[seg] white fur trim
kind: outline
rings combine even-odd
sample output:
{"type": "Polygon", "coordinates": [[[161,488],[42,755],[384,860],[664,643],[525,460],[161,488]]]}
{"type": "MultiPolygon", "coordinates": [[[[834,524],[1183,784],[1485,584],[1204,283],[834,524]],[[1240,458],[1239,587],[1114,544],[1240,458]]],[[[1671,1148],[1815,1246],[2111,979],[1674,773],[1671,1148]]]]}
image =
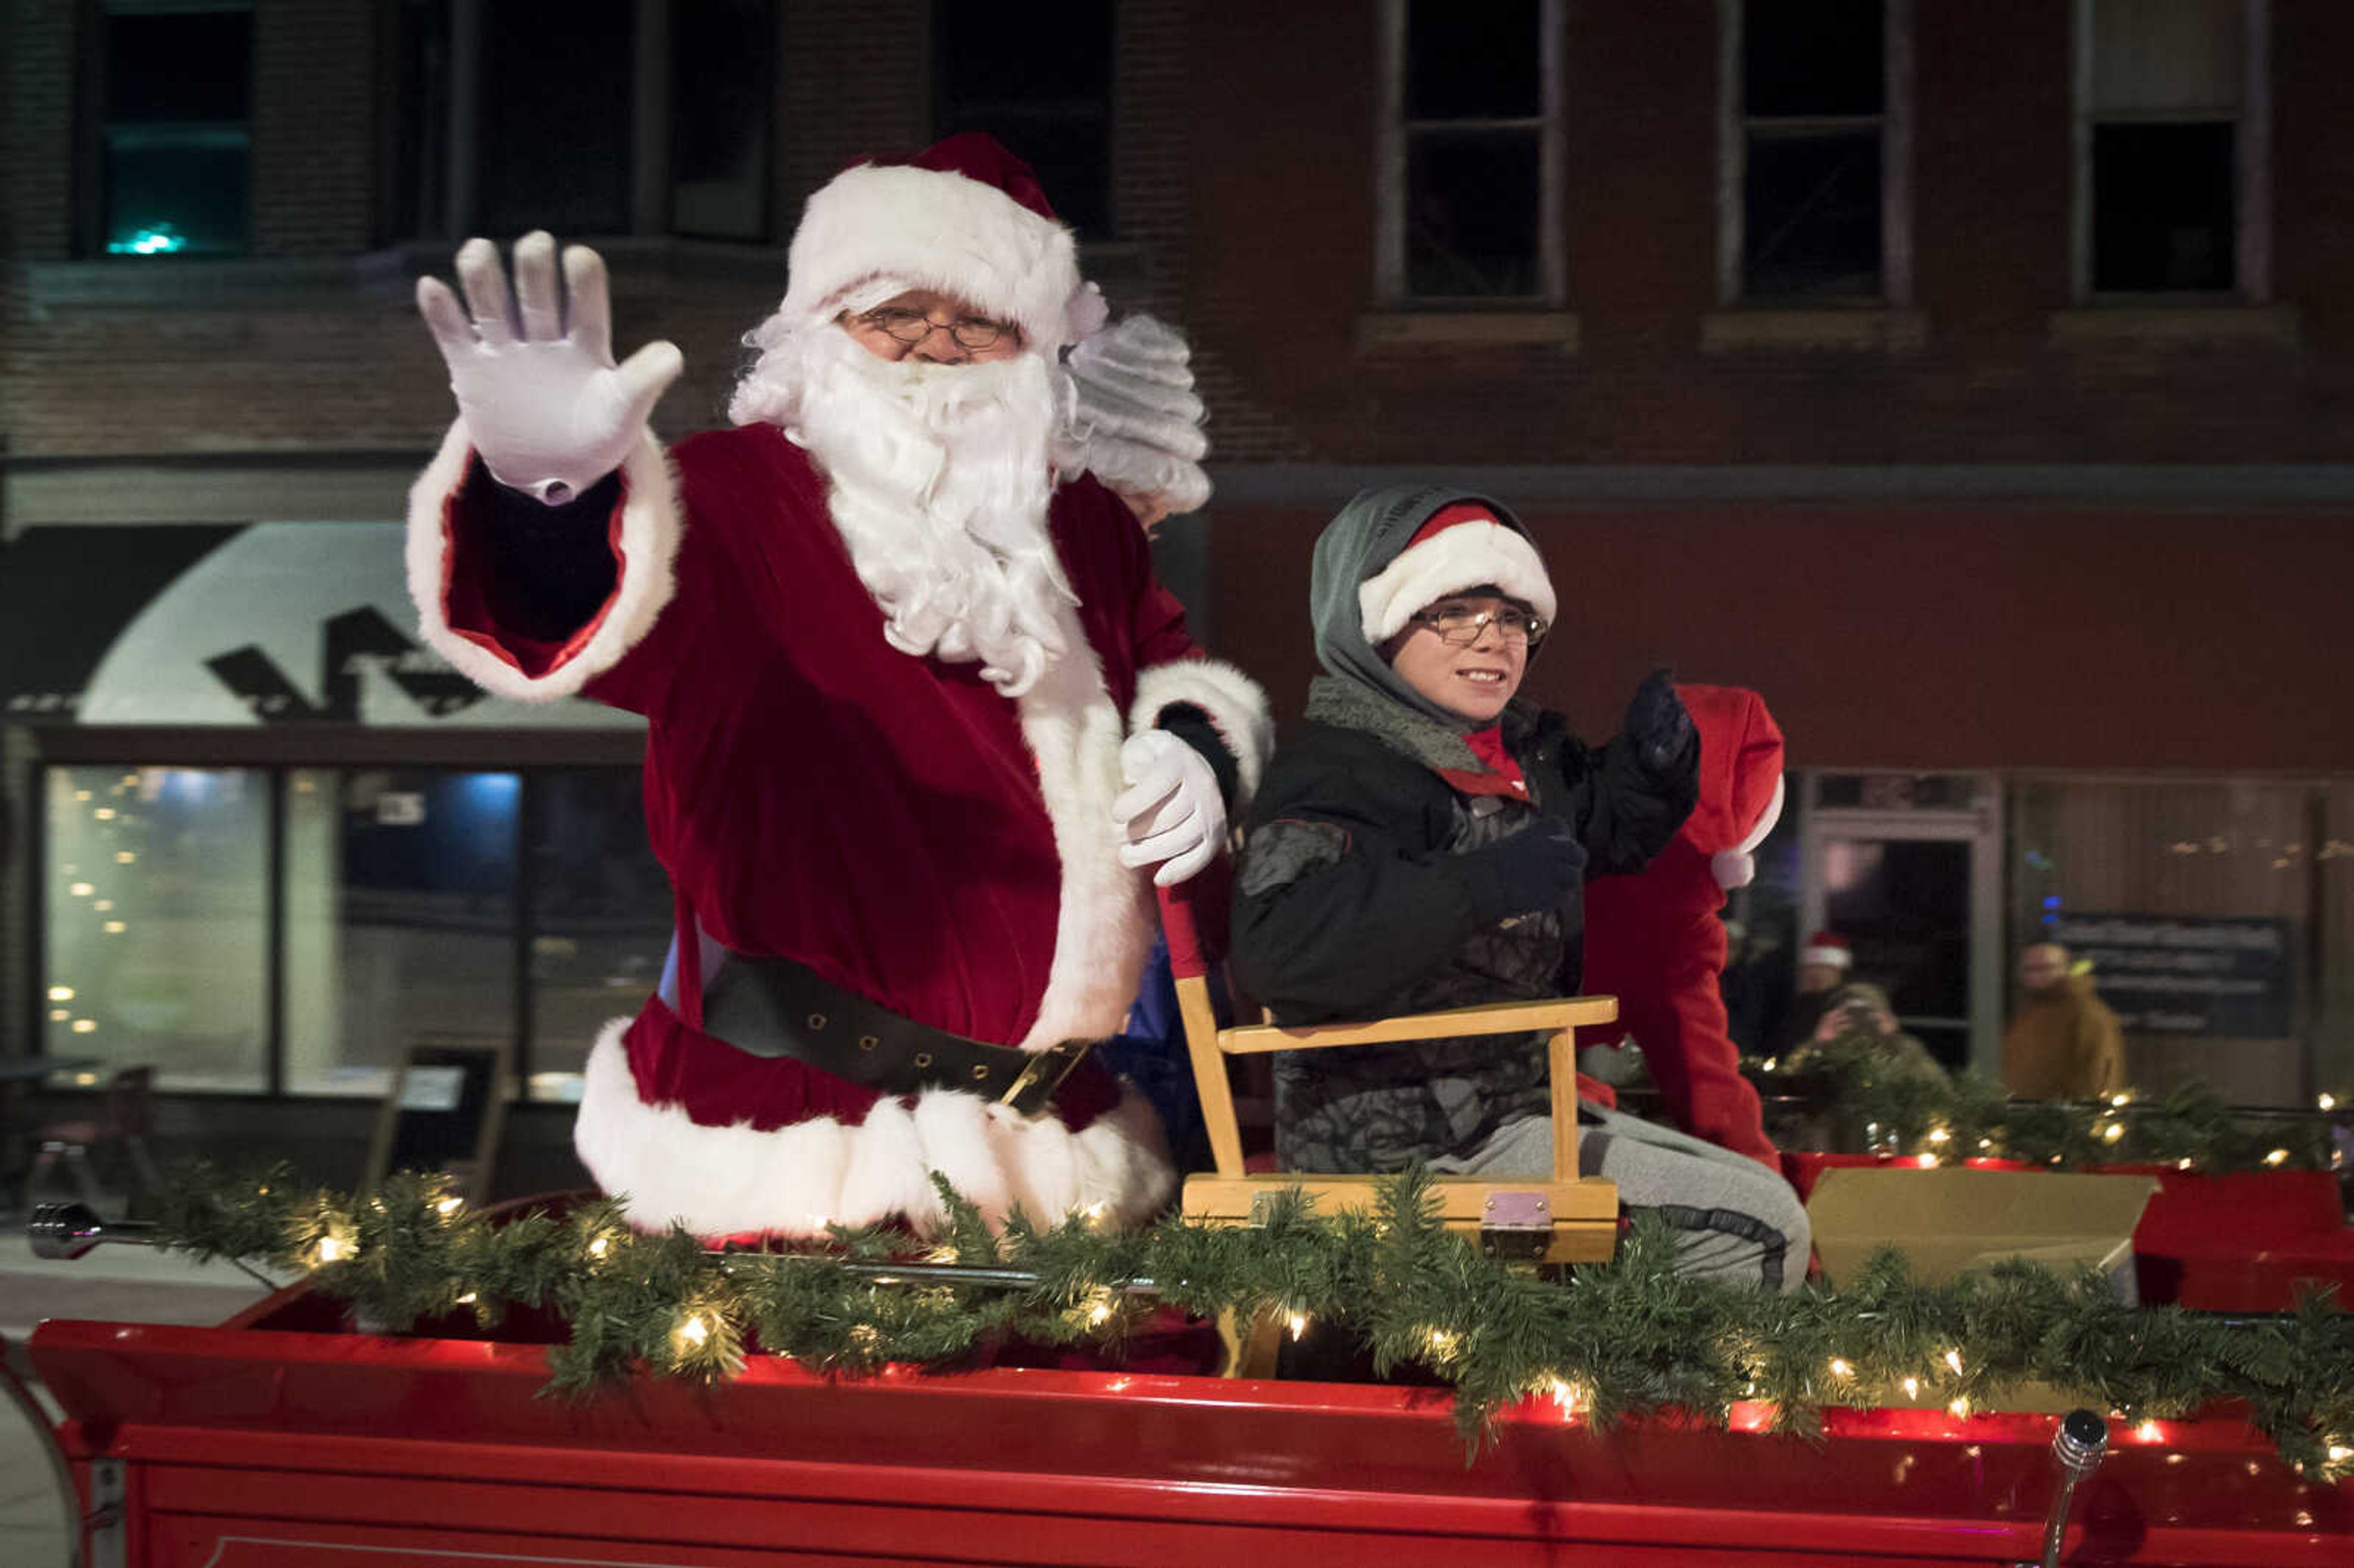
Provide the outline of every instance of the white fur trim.
{"type": "Polygon", "coordinates": [[[444,595],[449,544],[444,512],[467,474],[473,449],[462,418],[454,422],[437,453],[410,490],[406,549],[408,588],[419,612],[422,637],[462,674],[496,696],[542,703],[575,694],[588,680],[610,668],[648,632],[674,591],[673,571],[681,528],[674,477],[662,450],[650,432],[643,435],[620,469],[626,490],[620,539],[623,559],[616,591],[601,624],[576,655],[539,678],[531,678],[501,656],[450,629],[444,595]]]}
{"type": "Polygon", "coordinates": [[[1543,565],[1532,545],[1519,532],[1500,523],[1473,520],[1453,524],[1402,552],[1360,588],[1361,621],[1367,641],[1377,646],[1403,629],[1413,615],[1440,598],[1487,583],[1529,604],[1536,614],[1549,621],[1554,618],[1556,599],[1543,565]]]}
{"type": "Polygon", "coordinates": [[[1172,704],[1189,704],[1203,709],[1236,758],[1239,784],[1233,814],[1238,817],[1255,792],[1275,739],[1267,700],[1260,685],[1234,665],[1210,657],[1172,661],[1140,671],[1129,720],[1131,734],[1156,726],[1161,711],[1172,704]]]}
{"type": "Polygon", "coordinates": [[[1800,965],[1818,965],[1841,969],[1850,968],[1854,960],[1851,950],[1844,947],[1808,946],[1801,948],[1797,960],[1800,965]]]}
{"type": "Polygon", "coordinates": [[[791,1235],[821,1234],[828,1223],[864,1225],[903,1214],[928,1228],[943,1218],[930,1176],[936,1171],[994,1223],[1016,1209],[1046,1224],[1100,1205],[1103,1223],[1124,1227],[1147,1221],[1168,1201],[1176,1174],[1150,1107],[1131,1088],[1113,1109],[1074,1134],[1050,1115],[1028,1118],[978,1097],[949,1090],[927,1091],[908,1109],[894,1099],[880,1100],[859,1126],[824,1118],[772,1130],[699,1125],[676,1105],[651,1106],[640,1101],[621,1037],[629,1021],[617,1019],[603,1031],[589,1055],[575,1131],[576,1150],[602,1192],[624,1198],[631,1224],[650,1232],[676,1222],[705,1237],[763,1232],[791,1235]]]}
{"type": "Polygon", "coordinates": [[[1021,1046],[1039,1051],[1073,1039],[1101,1039],[1118,1032],[1125,1020],[1157,922],[1150,873],[1119,864],[1121,832],[1111,807],[1124,789],[1119,754],[1127,729],[1108,694],[1097,656],[1070,605],[1054,607],[1066,650],[1016,701],[1022,730],[1033,758],[1061,866],[1056,944],[1036,1020],[1021,1046]]]}
{"type": "Polygon", "coordinates": [[[1101,304],[1082,288],[1074,238],[1065,226],[1033,212],[1002,191],[959,174],[900,165],[863,164],[846,171],[811,196],[791,244],[786,312],[813,320],[831,313],[842,293],[880,275],[948,293],[1020,325],[1029,346],[1052,357],[1065,343],[1101,320],[1101,304]]]}
{"type": "Polygon", "coordinates": [[[1737,845],[1719,852],[1711,860],[1712,877],[1721,888],[1728,891],[1750,885],[1756,872],[1754,852],[1774,830],[1785,805],[1787,779],[1778,774],[1774,790],[1754,826],[1737,845]]]}

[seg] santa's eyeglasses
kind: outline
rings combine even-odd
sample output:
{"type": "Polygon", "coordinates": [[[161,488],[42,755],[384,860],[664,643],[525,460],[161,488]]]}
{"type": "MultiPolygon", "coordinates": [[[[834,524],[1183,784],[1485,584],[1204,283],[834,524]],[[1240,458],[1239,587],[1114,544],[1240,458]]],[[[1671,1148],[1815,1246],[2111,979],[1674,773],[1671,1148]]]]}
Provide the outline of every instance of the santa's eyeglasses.
{"type": "Polygon", "coordinates": [[[1469,646],[1477,642],[1490,625],[1495,626],[1506,642],[1522,642],[1532,649],[1541,642],[1549,626],[1546,620],[1527,609],[1516,606],[1480,609],[1469,605],[1442,604],[1411,616],[1412,620],[1431,627],[1447,645],[1469,646]]]}
{"type": "Polygon", "coordinates": [[[977,316],[963,316],[944,323],[922,312],[904,307],[880,307],[859,315],[854,319],[862,325],[880,332],[905,345],[913,346],[921,343],[936,330],[945,330],[960,347],[971,352],[988,349],[1008,335],[1018,335],[1018,329],[1012,324],[977,316]]]}

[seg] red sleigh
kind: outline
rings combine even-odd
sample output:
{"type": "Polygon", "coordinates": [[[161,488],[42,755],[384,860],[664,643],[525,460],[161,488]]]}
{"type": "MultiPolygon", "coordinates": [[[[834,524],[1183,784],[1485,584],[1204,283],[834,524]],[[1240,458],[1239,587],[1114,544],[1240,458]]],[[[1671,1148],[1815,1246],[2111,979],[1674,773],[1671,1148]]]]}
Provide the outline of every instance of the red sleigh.
{"type": "MultiPolygon", "coordinates": [[[[1000,1366],[947,1373],[896,1367],[866,1379],[824,1377],[766,1355],[708,1390],[647,1377],[578,1404],[546,1397],[546,1340],[562,1326],[520,1319],[505,1338],[385,1337],[354,1330],[340,1305],[300,1282],[215,1329],[51,1320],[34,1335],[30,1361],[65,1414],[56,1436],[77,1493],[89,1562],[164,1568],[364,1563],[436,1568],[495,1562],[704,1568],[864,1563],[1413,1565],[1574,1563],[1592,1568],[1904,1564],[1912,1568],[1987,1568],[2042,1558],[2067,1563],[2334,1568],[2354,1560],[2354,1487],[2302,1480],[2232,1409],[2114,1434],[2096,1470],[2051,1415],[1829,1409],[1820,1446],[1766,1432],[1771,1411],[1736,1404],[1729,1430],[1674,1414],[1633,1420],[1606,1433],[1544,1399],[1506,1412],[1492,1446],[1469,1463],[1444,1391],[1150,1372],[1000,1366]]],[[[1197,1179],[1196,1208],[1248,1219],[1232,1102],[1218,1111],[1227,1054],[1275,1037],[1217,1028],[1190,984],[1187,1001],[1221,1171],[1197,1179]]],[[[1505,1027],[1568,1029],[1589,1002],[1537,1004],[1505,1027]]],[[[1201,950],[1180,916],[1171,921],[1182,974],[1199,976],[1201,950]]]]}

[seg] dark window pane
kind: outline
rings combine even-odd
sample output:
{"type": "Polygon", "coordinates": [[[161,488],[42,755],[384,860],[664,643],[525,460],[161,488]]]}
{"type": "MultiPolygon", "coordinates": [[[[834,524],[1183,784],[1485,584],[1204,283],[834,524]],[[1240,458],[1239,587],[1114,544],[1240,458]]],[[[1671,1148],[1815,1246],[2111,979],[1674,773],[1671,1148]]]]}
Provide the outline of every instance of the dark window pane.
{"type": "Polygon", "coordinates": [[[565,235],[625,232],[631,225],[633,129],[633,6],[630,0],[501,0],[483,6],[481,228],[502,236],[540,227],[565,235]]]}
{"type": "Polygon", "coordinates": [[[1538,291],[1538,148],[1533,133],[1486,134],[1423,134],[1412,139],[1408,155],[1406,235],[1408,291],[1417,297],[1480,296],[1534,296],[1538,291]]]}
{"type": "Polygon", "coordinates": [[[777,26],[770,0],[691,0],[675,7],[673,19],[673,229],[680,233],[737,238],[762,238],[766,231],[772,68],[777,26]]]}
{"type": "Polygon", "coordinates": [[[1540,0],[1480,0],[1475,4],[1433,4],[1426,1],[1409,5],[1406,43],[1406,117],[1411,120],[1535,117],[1542,112],[1540,0]]]}
{"type": "MultiPolygon", "coordinates": [[[[1850,978],[1882,985],[1900,1020],[1965,1019],[1969,1015],[1970,845],[1965,842],[1832,840],[1823,849],[1827,924],[1850,939],[1856,963],[1850,978]]],[[[1950,1065],[1960,1065],[1967,1054],[1967,1029],[1927,1027],[1905,1024],[1950,1065]]]]}
{"type": "Polygon", "coordinates": [[[110,134],[104,155],[104,249],[112,255],[182,254],[222,255],[241,253],[247,246],[249,154],[245,132],[240,129],[208,132],[124,132],[110,134]]]}
{"type": "Polygon", "coordinates": [[[1085,238],[1103,238],[1113,232],[1110,143],[1113,45],[1112,8],[1107,0],[1055,0],[1014,8],[960,0],[942,0],[934,12],[938,133],[980,131],[994,135],[1033,167],[1059,217],[1085,238]]]}
{"type": "Polygon", "coordinates": [[[640,771],[634,768],[554,772],[537,779],[538,820],[529,850],[533,874],[531,975],[534,1032],[530,1053],[533,1097],[566,1098],[567,1078],[582,1071],[590,1042],[611,1018],[635,1010],[656,984],[668,947],[673,910],[669,883],[648,844],[643,826],[640,771]]]}
{"type": "Polygon", "coordinates": [[[1880,138],[1875,132],[1782,137],[1751,136],[1744,181],[1744,296],[1755,298],[1877,297],[1882,290],[1880,138]]]}
{"type": "Polygon", "coordinates": [[[2201,124],[2116,124],[2094,127],[2094,228],[2093,288],[2100,291],[2223,291],[2235,287],[2235,221],[2233,125],[2224,122],[2201,124]]]}
{"type": "Polygon", "coordinates": [[[399,0],[393,35],[395,82],[390,106],[391,126],[387,147],[386,237],[389,240],[439,234],[444,225],[451,97],[450,70],[451,25],[449,0],[399,0]]]}
{"type": "Polygon", "coordinates": [[[512,1025],[515,1003],[515,876],[521,779],[514,773],[371,768],[348,770],[299,769],[290,772],[281,867],[286,908],[285,995],[287,1086],[292,1093],[382,1093],[402,1043],[423,1033],[504,1033],[512,1025]]]}
{"type": "Polygon", "coordinates": [[[111,123],[141,122],[240,122],[248,119],[251,60],[249,12],[109,15],[104,18],[107,82],[105,119],[111,123]]]}
{"type": "Polygon", "coordinates": [[[1750,116],[1867,115],[1880,113],[1883,102],[1882,0],[1747,0],[1743,21],[1744,114],[1750,116]]]}

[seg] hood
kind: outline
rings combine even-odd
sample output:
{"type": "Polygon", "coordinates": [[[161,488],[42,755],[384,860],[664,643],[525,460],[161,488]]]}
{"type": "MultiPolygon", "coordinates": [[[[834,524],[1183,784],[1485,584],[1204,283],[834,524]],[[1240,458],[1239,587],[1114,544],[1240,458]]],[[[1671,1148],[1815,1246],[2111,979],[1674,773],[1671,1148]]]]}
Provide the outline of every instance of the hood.
{"type": "MultiPolygon", "coordinates": [[[[1504,504],[1485,494],[1447,485],[1394,485],[1361,492],[1346,504],[1317,539],[1311,570],[1310,606],[1318,661],[1331,676],[1404,705],[1459,733],[1471,727],[1463,718],[1417,693],[1394,671],[1364,636],[1361,588],[1403,554],[1419,528],[1444,506],[1470,502],[1489,509],[1501,524],[1528,539],[1528,531],[1504,504]]],[[[1475,583],[1448,584],[1440,593],[1479,586],[1475,583]]]]}

